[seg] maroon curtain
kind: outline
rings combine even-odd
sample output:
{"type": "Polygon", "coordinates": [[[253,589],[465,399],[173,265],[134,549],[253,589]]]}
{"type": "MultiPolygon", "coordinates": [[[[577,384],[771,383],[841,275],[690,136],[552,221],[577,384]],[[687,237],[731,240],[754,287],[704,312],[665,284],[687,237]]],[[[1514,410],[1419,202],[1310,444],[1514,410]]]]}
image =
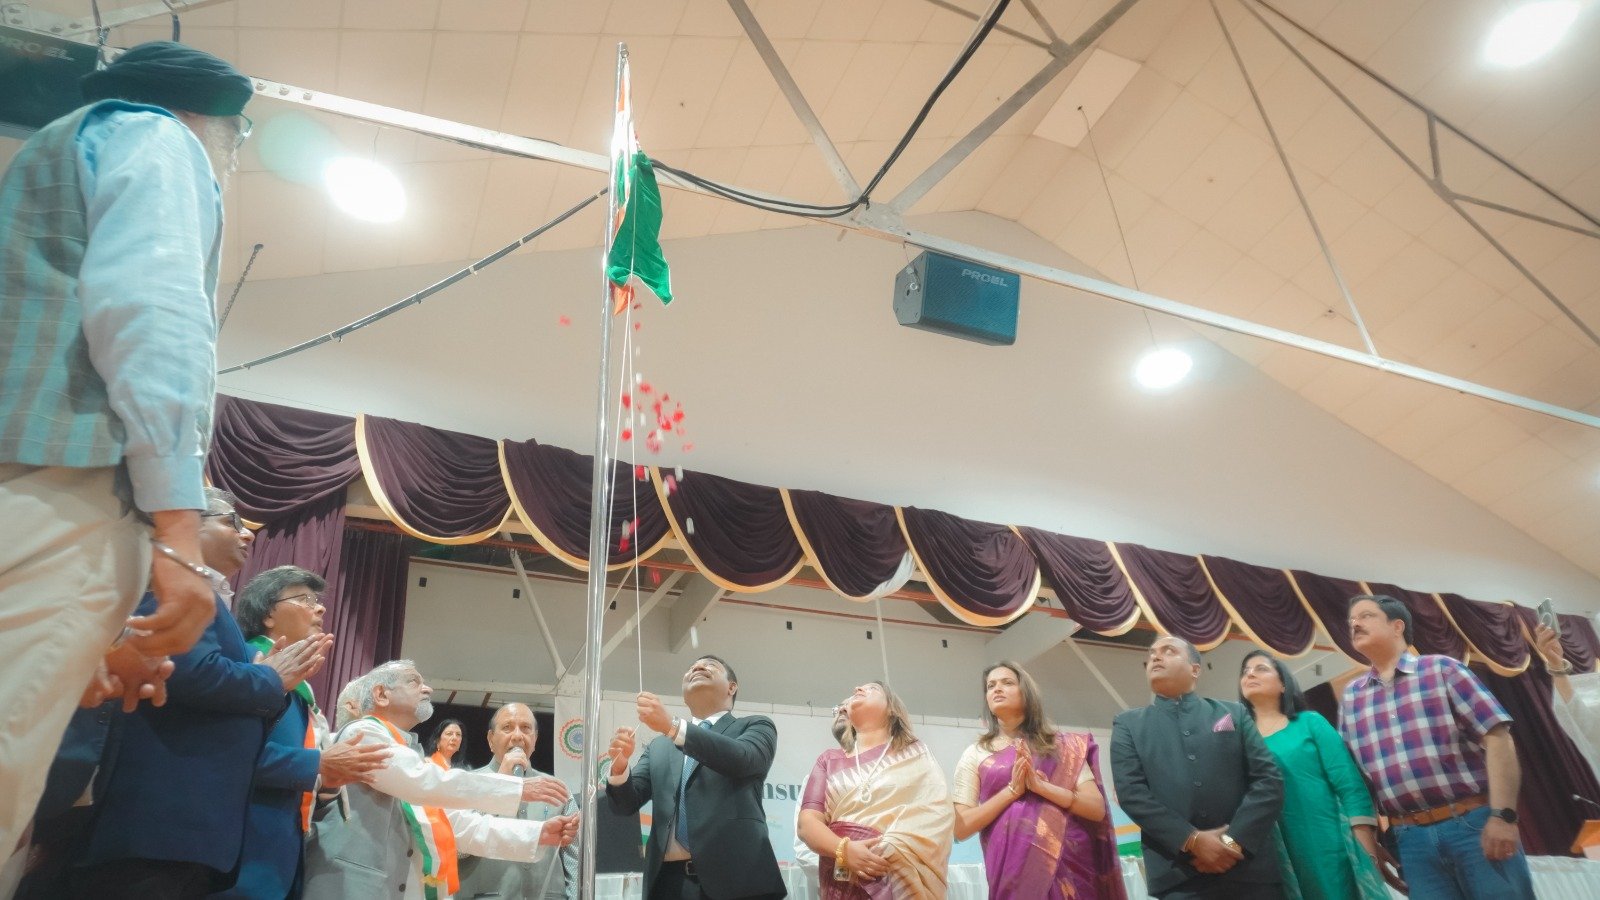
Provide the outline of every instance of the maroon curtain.
{"type": "Polygon", "coordinates": [[[1523,620],[1515,605],[1472,600],[1456,594],[1439,594],[1457,628],[1476,650],[1495,665],[1507,670],[1519,670],[1528,664],[1530,648],[1523,631],[1523,620]]]}
{"type": "Polygon", "coordinates": [[[898,576],[908,550],[892,506],[838,497],[815,491],[793,489],[783,492],[797,535],[807,546],[812,560],[827,581],[837,592],[854,599],[870,597],[898,576]]]}
{"type": "Polygon", "coordinates": [[[338,586],[346,518],[345,512],[346,492],[342,489],[266,525],[257,531],[250,554],[240,572],[234,580],[236,589],[242,588],[256,574],[281,565],[296,565],[320,575],[332,589],[338,586]]]}
{"type": "Polygon", "coordinates": [[[1000,625],[1026,612],[1036,598],[1040,579],[1039,567],[1024,541],[1007,526],[968,520],[936,510],[902,507],[900,511],[904,534],[926,577],[942,600],[955,605],[949,611],[969,624],[1000,625]]]}
{"type": "Polygon", "coordinates": [[[1020,527],[1019,531],[1038,564],[1044,580],[1052,589],[1070,617],[1089,630],[1104,634],[1120,634],[1126,632],[1137,619],[1139,612],[1130,583],[1113,558],[1107,542],[1064,535],[1029,527],[1020,527]]]}
{"type": "Polygon", "coordinates": [[[215,400],[213,441],[205,469],[209,482],[238,496],[240,514],[251,521],[269,523],[338,493],[342,499],[345,488],[361,474],[355,444],[353,418],[218,395],[215,400]]]}
{"type": "Polygon", "coordinates": [[[1348,621],[1349,598],[1366,593],[1360,583],[1346,579],[1324,576],[1302,570],[1293,570],[1291,574],[1301,594],[1324,629],[1343,653],[1358,662],[1367,663],[1367,659],[1352,646],[1350,639],[1348,621]]]}
{"type": "Polygon", "coordinates": [[[1202,560],[1219,594],[1228,601],[1255,638],[1277,653],[1288,656],[1297,655],[1309,649],[1315,640],[1316,624],[1299,599],[1283,570],[1247,564],[1223,557],[1201,556],[1202,560]]]}
{"type": "Polygon", "coordinates": [[[1304,695],[1310,709],[1319,713],[1331,724],[1337,729],[1339,718],[1339,706],[1341,698],[1335,691],[1331,682],[1324,682],[1304,690],[1304,695]]]}
{"type": "Polygon", "coordinates": [[[1158,625],[1167,632],[1185,639],[1199,648],[1212,648],[1226,637],[1230,624],[1227,612],[1218,601],[1195,556],[1154,549],[1135,544],[1118,542],[1116,546],[1128,575],[1145,600],[1158,625]]]}
{"type": "MultiPolygon", "coordinates": [[[[803,561],[803,552],[791,526],[779,489],[686,470],[683,477],[665,498],[677,534],[699,566],[725,587],[750,591],[770,589],[790,579],[803,561]]],[[[664,479],[657,490],[666,491],[664,479]]]]}
{"type": "Polygon", "coordinates": [[[1511,677],[1497,675],[1486,666],[1474,665],[1474,671],[1514,719],[1512,729],[1521,770],[1521,787],[1518,805],[1520,831],[1527,854],[1566,856],[1581,824],[1588,816],[1584,807],[1572,799],[1574,794],[1594,800],[1600,799],[1600,785],[1585,760],[1554,718],[1552,681],[1541,665],[1532,665],[1524,673],[1511,677]]]}
{"type": "Polygon", "coordinates": [[[310,681],[331,722],[335,714],[331,709],[339,691],[351,680],[371,670],[375,665],[400,657],[405,616],[408,579],[407,535],[352,528],[343,534],[342,565],[337,591],[330,591],[324,621],[325,630],[336,636],[332,656],[321,672],[310,681]]]}
{"type": "Polygon", "coordinates": [[[510,510],[510,499],[501,473],[497,443],[491,439],[375,416],[362,416],[357,432],[364,472],[381,505],[403,528],[424,539],[446,543],[458,543],[484,539],[501,527],[510,510]]]}
{"type": "Polygon", "coordinates": [[[1392,584],[1367,582],[1373,593],[1392,596],[1402,601],[1412,613],[1413,619],[1414,646],[1423,654],[1445,655],[1460,660],[1466,657],[1466,643],[1431,594],[1416,592],[1392,584]]]}
{"type": "Polygon", "coordinates": [[[1597,635],[1592,623],[1586,616],[1570,614],[1558,614],[1557,618],[1561,628],[1561,644],[1565,657],[1581,672],[1592,672],[1600,655],[1600,635],[1597,635]]]}
{"type": "MultiPolygon", "coordinates": [[[[526,524],[555,549],[557,557],[584,569],[588,563],[592,502],[593,456],[530,440],[523,442],[504,441],[501,445],[504,472],[512,490],[513,499],[526,524]]],[[[637,470],[621,460],[612,460],[610,536],[608,540],[608,566],[632,561],[636,552],[643,559],[657,550],[670,533],[667,518],[654,485],[647,479],[638,479],[637,470]],[[626,525],[628,541],[622,540],[626,525]]]]}

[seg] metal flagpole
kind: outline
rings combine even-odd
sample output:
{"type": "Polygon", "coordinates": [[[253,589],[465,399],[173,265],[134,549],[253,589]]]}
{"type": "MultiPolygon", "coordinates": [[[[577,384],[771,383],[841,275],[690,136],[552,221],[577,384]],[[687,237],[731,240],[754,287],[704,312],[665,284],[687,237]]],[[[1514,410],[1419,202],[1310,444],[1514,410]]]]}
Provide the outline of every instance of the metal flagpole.
{"type": "Polygon", "coordinates": [[[581,867],[579,897],[595,897],[599,746],[604,737],[598,733],[601,692],[601,653],[609,539],[611,463],[608,451],[608,412],[610,389],[609,353],[612,313],[612,293],[608,273],[608,262],[618,223],[619,210],[625,210],[627,197],[619,188],[619,169],[630,164],[632,135],[627,45],[619,42],[617,54],[615,120],[611,145],[610,186],[606,229],[601,258],[602,282],[600,374],[597,402],[588,575],[587,633],[588,663],[583,715],[582,787],[583,795],[580,847],[581,867]]]}

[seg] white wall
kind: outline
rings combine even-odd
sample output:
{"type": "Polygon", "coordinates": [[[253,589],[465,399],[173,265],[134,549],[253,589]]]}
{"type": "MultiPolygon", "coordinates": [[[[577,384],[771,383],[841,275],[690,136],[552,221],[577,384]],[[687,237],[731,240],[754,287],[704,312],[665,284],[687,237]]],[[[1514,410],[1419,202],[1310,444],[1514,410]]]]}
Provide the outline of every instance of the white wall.
{"type": "MultiPolygon", "coordinates": [[[[1600,605],[1599,580],[1179,324],[1157,321],[1162,336],[1187,336],[1199,364],[1192,382],[1166,395],[1147,395],[1131,385],[1131,365],[1149,340],[1141,313],[1049,284],[1024,283],[1018,344],[1011,348],[985,347],[899,327],[890,310],[892,279],[909,254],[897,245],[812,226],[673,242],[668,249],[679,299],[666,311],[647,300],[642,312],[640,372],[684,402],[696,451],[659,458],[763,483],[813,488],[880,501],[941,508],[960,515],[1375,580],[1490,599],[1555,597],[1562,609],[1591,611],[1600,605]]],[[[223,389],[282,402],[394,416],[494,436],[529,437],[586,450],[592,439],[596,319],[593,251],[514,256],[426,303],[336,344],[222,380],[223,389]]],[[[432,268],[269,282],[246,287],[221,342],[224,363],[286,346],[405,295],[441,274],[432,268]]],[[[1013,223],[971,213],[936,217],[930,229],[1060,265],[1072,260],[1013,223]]]]}
{"type": "MultiPolygon", "coordinates": [[[[859,683],[883,677],[879,643],[886,635],[889,679],[914,714],[974,718],[982,713],[981,670],[994,659],[989,633],[934,626],[910,601],[884,601],[885,632],[873,622],[844,620],[824,613],[872,615],[873,607],[810,588],[785,587],[749,598],[764,603],[812,608],[818,613],[795,613],[718,602],[698,627],[698,648],[687,643],[678,654],[667,651],[668,610],[663,606],[646,618],[639,642],[624,640],[603,667],[603,689],[631,694],[640,689],[639,650],[643,651],[645,689],[672,698],[680,693],[682,676],[701,652],[724,657],[738,672],[742,697],[753,702],[828,709],[859,683]],[[892,620],[926,622],[913,626],[892,620]]],[[[556,672],[526,601],[510,596],[521,585],[516,576],[412,560],[403,653],[416,661],[429,684],[456,681],[551,684],[556,672]]],[[[1057,722],[1084,728],[1106,728],[1119,707],[1067,647],[1061,646],[1026,664],[1045,690],[1049,713],[1057,722]]],[[[572,656],[582,644],[584,633],[584,586],[540,581],[533,584],[563,659],[572,656]]],[[[1149,702],[1140,650],[1089,646],[1084,650],[1130,706],[1149,702]]],[[[1238,662],[1251,647],[1235,640],[1208,654],[1200,689],[1217,697],[1235,698],[1238,662]]],[[[618,596],[618,611],[607,611],[605,635],[609,638],[634,610],[630,590],[618,596]]],[[[1345,669],[1343,658],[1335,655],[1320,678],[1307,671],[1306,685],[1318,682],[1345,669]]],[[[459,698],[475,704],[481,693],[459,698]]]]}

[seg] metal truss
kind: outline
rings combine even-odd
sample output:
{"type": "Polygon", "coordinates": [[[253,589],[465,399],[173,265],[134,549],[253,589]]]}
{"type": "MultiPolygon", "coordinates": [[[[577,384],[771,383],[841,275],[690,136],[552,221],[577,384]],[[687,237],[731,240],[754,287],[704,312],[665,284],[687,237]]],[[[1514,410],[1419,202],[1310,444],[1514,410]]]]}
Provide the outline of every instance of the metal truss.
{"type": "Polygon", "coordinates": [[[1600,335],[1560,298],[1478,220],[1462,204],[1472,204],[1600,240],[1600,231],[1559,221],[1524,210],[1458,192],[1448,186],[1439,149],[1438,130],[1443,127],[1593,227],[1600,230],[1599,220],[1438,114],[1430,108],[1354,58],[1335,47],[1263,0],[1238,2],[1391,151],[1404,164],[1594,344],[1600,348],[1600,335]],[[1261,6],[1424,115],[1429,135],[1429,169],[1425,170],[1397,145],[1396,141],[1364,111],[1276,27],[1254,7],[1261,6]]]}
{"type": "MultiPolygon", "coordinates": [[[[899,212],[888,205],[881,204],[855,211],[848,218],[819,220],[825,224],[1013,271],[1044,282],[1067,287],[1201,325],[1264,340],[1600,430],[1600,417],[1350,348],[1237,317],[1183,303],[1101,279],[908,227],[899,212]]],[[[604,155],[527,137],[518,136],[264,79],[251,79],[258,96],[517,157],[555,162],[599,173],[609,172],[609,162],[604,155]]],[[[704,190],[667,177],[662,179],[668,187],[708,195],[704,190]]],[[[748,191],[752,195],[781,202],[795,202],[766,192],[748,191]]],[[[1440,124],[1453,129],[1445,120],[1433,117],[1440,124]]],[[[1382,131],[1363,118],[1383,138],[1382,131]]],[[[1585,220],[1594,220],[1574,208],[1585,220]]],[[[1399,148],[1386,140],[1398,154],[1399,148]]]]}

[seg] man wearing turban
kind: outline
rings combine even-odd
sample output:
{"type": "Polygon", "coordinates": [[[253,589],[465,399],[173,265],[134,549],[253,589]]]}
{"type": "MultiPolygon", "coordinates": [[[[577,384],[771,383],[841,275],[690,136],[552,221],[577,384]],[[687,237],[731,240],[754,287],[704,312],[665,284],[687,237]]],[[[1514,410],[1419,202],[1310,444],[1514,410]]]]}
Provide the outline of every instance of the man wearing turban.
{"type": "Polygon", "coordinates": [[[241,113],[252,92],[250,81],[223,60],[174,42],[136,46],[82,81],[85,105],[44,126],[22,146],[0,179],[0,510],[0,697],[0,855],[10,853],[34,811],[53,755],[75,706],[118,695],[130,711],[143,698],[162,704],[170,655],[190,649],[216,614],[209,575],[200,551],[204,459],[209,442],[215,378],[215,307],[222,219],[221,189],[250,125],[241,113]],[[128,618],[147,585],[158,601],[151,615],[128,618]]]}

